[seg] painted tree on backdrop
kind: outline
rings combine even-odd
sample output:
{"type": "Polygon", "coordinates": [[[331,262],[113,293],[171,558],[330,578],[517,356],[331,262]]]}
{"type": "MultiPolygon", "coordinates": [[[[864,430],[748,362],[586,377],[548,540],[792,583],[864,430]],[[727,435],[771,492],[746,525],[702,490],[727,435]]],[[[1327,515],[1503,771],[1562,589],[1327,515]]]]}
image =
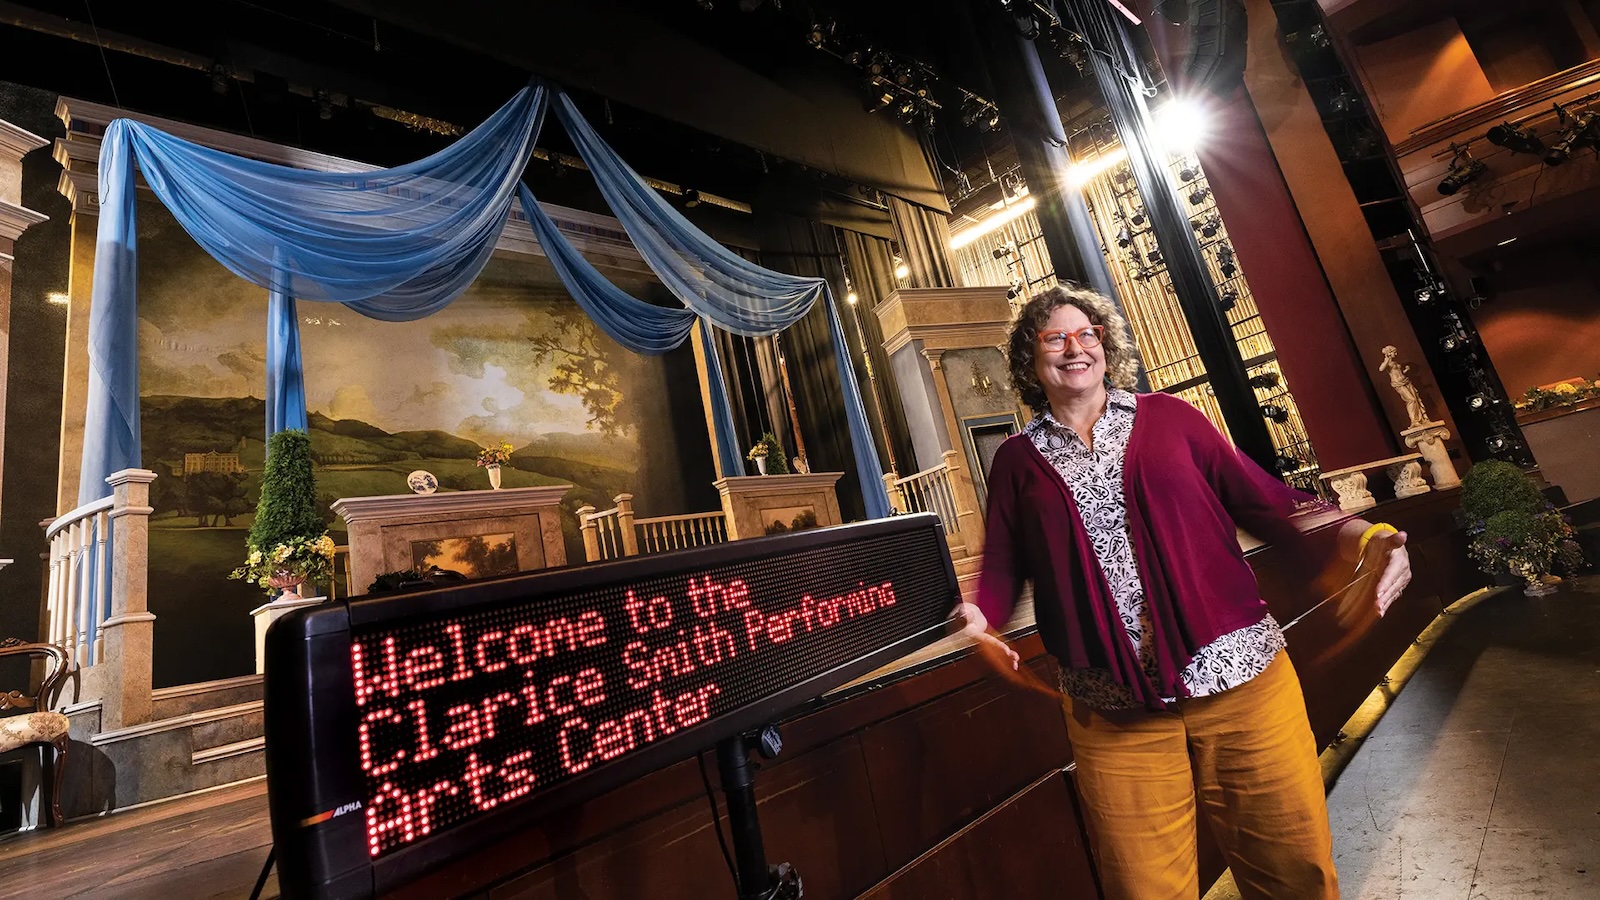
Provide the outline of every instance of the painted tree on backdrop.
{"type": "Polygon", "coordinates": [[[621,373],[591,320],[575,306],[557,308],[549,317],[553,327],[536,332],[531,339],[535,363],[557,360],[548,382],[550,390],[579,397],[590,415],[589,423],[607,436],[619,436],[631,425],[621,386],[621,373]]]}

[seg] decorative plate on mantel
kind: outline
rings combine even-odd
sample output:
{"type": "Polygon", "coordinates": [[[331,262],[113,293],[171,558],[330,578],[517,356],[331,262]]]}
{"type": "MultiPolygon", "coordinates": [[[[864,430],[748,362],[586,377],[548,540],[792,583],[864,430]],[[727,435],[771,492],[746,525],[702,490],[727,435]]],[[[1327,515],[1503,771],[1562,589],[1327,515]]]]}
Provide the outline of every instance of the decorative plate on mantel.
{"type": "Polygon", "coordinates": [[[407,484],[414,493],[421,494],[432,494],[438,489],[438,479],[431,473],[424,470],[417,470],[410,473],[407,478],[407,484]]]}

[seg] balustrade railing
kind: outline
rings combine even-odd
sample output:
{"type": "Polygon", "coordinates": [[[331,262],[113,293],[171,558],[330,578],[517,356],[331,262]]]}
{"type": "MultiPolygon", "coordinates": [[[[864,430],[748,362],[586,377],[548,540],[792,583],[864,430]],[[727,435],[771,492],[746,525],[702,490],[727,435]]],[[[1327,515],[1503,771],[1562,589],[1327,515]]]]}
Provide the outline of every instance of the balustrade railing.
{"type": "Polygon", "coordinates": [[[638,531],[638,541],[640,552],[649,553],[703,546],[727,542],[727,528],[724,513],[720,511],[695,513],[634,520],[638,531]]]}
{"type": "Polygon", "coordinates": [[[63,649],[73,671],[80,673],[77,701],[101,700],[101,730],[111,730],[149,721],[151,706],[151,645],[153,616],[148,611],[148,552],[149,484],[157,476],[146,469],[119,470],[107,479],[113,494],[70,511],[46,525],[45,535],[50,547],[47,559],[45,641],[63,649]]]}
{"type": "Polygon", "coordinates": [[[635,519],[632,503],[633,495],[625,493],[614,497],[615,507],[600,512],[588,505],[577,510],[587,561],[594,561],[722,543],[728,541],[728,531],[724,515],[721,511],[685,514],[641,519],[635,519]]]}
{"type": "Polygon", "coordinates": [[[45,535],[50,547],[47,580],[46,625],[44,641],[62,649],[72,670],[84,669],[104,660],[104,644],[99,625],[109,614],[109,544],[112,525],[110,515],[115,497],[109,496],[78,508],[56,519],[47,526],[45,535]]]}
{"type": "Polygon", "coordinates": [[[890,492],[892,501],[901,512],[910,513],[928,512],[938,515],[944,525],[947,535],[954,536],[960,533],[960,523],[955,491],[947,463],[941,463],[909,476],[893,479],[894,483],[890,492]]]}

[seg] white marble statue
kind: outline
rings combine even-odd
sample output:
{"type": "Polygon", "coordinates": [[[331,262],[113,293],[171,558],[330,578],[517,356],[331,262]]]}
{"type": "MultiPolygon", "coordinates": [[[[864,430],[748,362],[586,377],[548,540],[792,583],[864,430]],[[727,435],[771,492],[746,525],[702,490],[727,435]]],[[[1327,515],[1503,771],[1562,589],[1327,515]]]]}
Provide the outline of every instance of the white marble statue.
{"type": "Polygon", "coordinates": [[[1397,348],[1391,344],[1382,348],[1383,359],[1379,367],[1380,372],[1388,371],[1391,387],[1398,393],[1405,404],[1409,422],[1408,428],[1418,428],[1428,425],[1430,421],[1417,388],[1407,376],[1409,365],[1401,364],[1397,359],[1397,348]]]}

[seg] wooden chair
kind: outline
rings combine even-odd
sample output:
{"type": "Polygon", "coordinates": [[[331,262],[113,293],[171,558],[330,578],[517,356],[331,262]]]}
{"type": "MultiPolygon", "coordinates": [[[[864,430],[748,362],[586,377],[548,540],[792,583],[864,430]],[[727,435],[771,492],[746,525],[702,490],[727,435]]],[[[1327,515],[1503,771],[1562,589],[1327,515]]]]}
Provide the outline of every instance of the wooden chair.
{"type": "Polygon", "coordinates": [[[46,794],[45,816],[49,827],[59,826],[64,821],[59,801],[69,744],[69,721],[67,715],[47,709],[55,699],[61,680],[67,673],[67,660],[64,652],[54,645],[42,643],[26,643],[14,638],[0,639],[0,657],[19,655],[47,657],[47,668],[37,693],[31,696],[18,691],[0,692],[0,753],[32,745],[40,745],[43,787],[46,794]]]}

